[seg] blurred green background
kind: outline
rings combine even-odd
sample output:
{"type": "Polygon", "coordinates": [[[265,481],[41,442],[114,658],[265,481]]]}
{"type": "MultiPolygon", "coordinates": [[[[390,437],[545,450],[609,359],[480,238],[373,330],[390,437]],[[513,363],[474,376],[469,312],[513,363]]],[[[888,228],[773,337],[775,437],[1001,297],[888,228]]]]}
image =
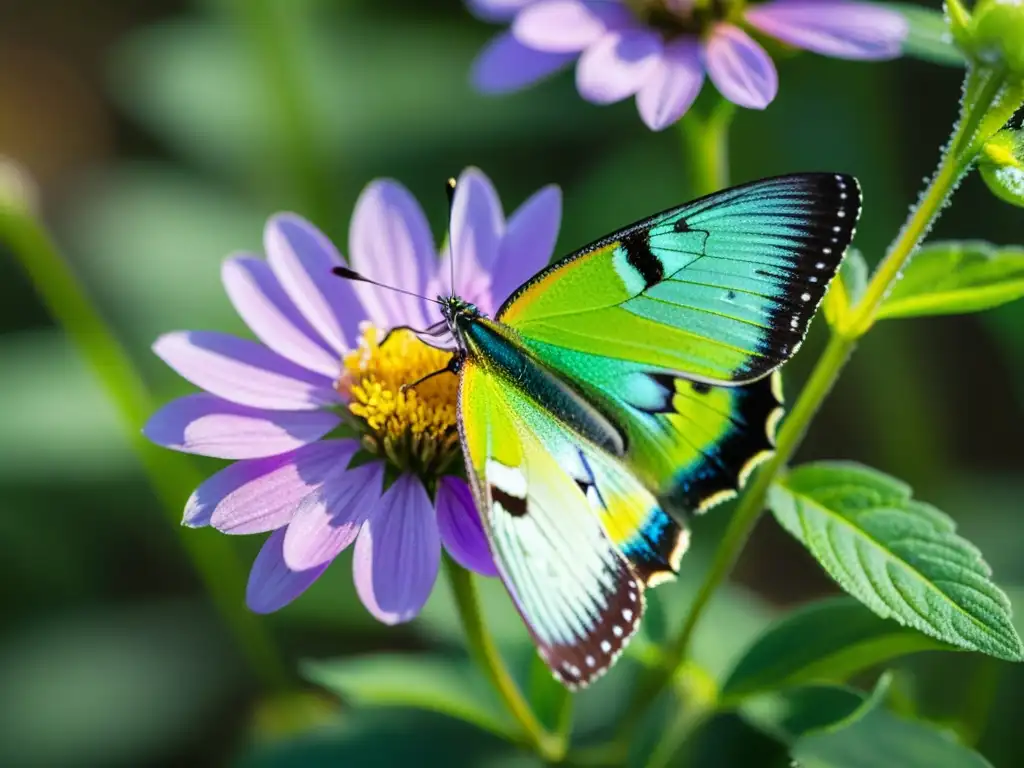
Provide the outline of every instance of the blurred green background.
{"type": "MultiPolygon", "coordinates": [[[[631,101],[603,109],[580,101],[567,74],[527,92],[497,99],[475,95],[468,86],[468,67],[494,29],[473,19],[456,0],[6,0],[0,7],[0,154],[21,163],[38,185],[41,210],[69,259],[162,402],[189,390],[148,351],[157,334],[182,327],[245,332],[220,287],[219,263],[230,251],[259,249],[263,220],[275,210],[294,209],[313,219],[346,250],[348,218],[361,187],[379,175],[399,178],[422,201],[439,239],[445,226],[444,179],[472,163],[491,175],[509,210],[544,183],[557,182],[566,194],[561,253],[689,196],[677,131],[652,134],[641,125],[631,101]]],[[[324,693],[300,699],[267,697],[206,598],[101,389],[42,307],[14,260],[3,254],[0,274],[0,766],[38,766],[534,764],[489,737],[437,716],[384,710],[349,712],[324,693]]],[[[912,483],[918,496],[949,513],[987,558],[1015,601],[1024,597],[1024,559],[1019,554],[1024,451],[1024,303],[979,315],[881,324],[865,341],[811,431],[801,458],[854,458],[912,483]]],[[[765,113],[740,111],[732,138],[733,182],[800,169],[854,172],[863,183],[866,205],[856,243],[873,264],[902,221],[955,118],[961,71],[917,60],[859,65],[804,55],[780,62],[780,96],[765,113]]],[[[345,555],[302,599],[264,621],[293,671],[300,660],[389,649],[437,649],[457,657],[462,642],[443,581],[422,618],[400,629],[378,626],[357,602],[345,555]]],[[[705,662],[719,670],[777,611],[834,590],[811,558],[767,517],[697,641],[705,662]]],[[[1024,765],[1016,712],[1024,703],[1021,671],[966,656],[911,659],[900,679],[925,716],[982,730],[980,749],[995,765],[1024,765]],[[990,718],[987,686],[994,674],[1000,686],[990,718]]],[[[994,200],[978,178],[967,178],[932,237],[972,237],[1008,244],[1024,242],[1024,212],[994,200]]],[[[698,522],[681,583],[661,591],[657,610],[678,617],[728,517],[724,509],[698,522]]],[[[727,718],[705,733],[711,765],[754,765],[743,754],[768,748],[747,727],[727,718]]],[[[622,701],[631,670],[625,664],[581,700],[578,730],[600,731],[622,701]]],[[[525,636],[499,588],[486,593],[501,638],[526,668],[525,636]]],[[[794,393],[826,335],[820,319],[803,351],[785,371],[794,393]]],[[[260,541],[232,539],[247,566],[260,541]]]]}

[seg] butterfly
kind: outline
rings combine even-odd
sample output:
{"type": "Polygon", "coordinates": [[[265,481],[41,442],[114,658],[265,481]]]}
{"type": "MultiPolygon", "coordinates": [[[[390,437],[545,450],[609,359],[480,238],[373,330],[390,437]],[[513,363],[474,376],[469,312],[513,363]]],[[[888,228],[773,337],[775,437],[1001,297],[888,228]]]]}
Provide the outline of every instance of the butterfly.
{"type": "Polygon", "coordinates": [[[453,340],[454,352],[446,371],[459,375],[458,423],[469,479],[497,568],[543,659],[558,679],[571,690],[589,684],[613,665],[641,623],[645,589],[675,576],[687,546],[690,518],[735,495],[755,467],[771,455],[783,405],[778,368],[795,354],[853,236],[862,203],[858,182],[850,175],[810,172],[762,180],[716,193],[639,221],[555,262],[517,289],[490,319],[458,296],[439,297],[443,319],[437,328],[453,340]]]}

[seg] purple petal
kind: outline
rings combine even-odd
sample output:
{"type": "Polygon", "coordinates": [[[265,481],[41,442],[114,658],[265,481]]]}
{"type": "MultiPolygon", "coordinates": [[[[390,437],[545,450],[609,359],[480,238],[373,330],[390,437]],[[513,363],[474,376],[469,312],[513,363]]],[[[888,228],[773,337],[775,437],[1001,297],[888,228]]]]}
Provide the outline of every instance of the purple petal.
{"type": "Polygon", "coordinates": [[[440,560],[440,544],[436,515],[420,479],[403,473],[385,493],[369,520],[363,525],[354,548],[354,581],[358,594],[370,613],[383,623],[394,624],[410,620],[416,616],[429,596],[438,572],[440,560]]]}
{"type": "Polygon", "coordinates": [[[328,411],[267,411],[240,405],[204,393],[186,396],[170,402],[152,416],[143,429],[144,435],[154,443],[183,452],[225,459],[246,459],[278,455],[316,441],[340,424],[340,417],[328,411]]]}
{"type": "Polygon", "coordinates": [[[269,262],[282,287],[294,303],[320,335],[339,355],[345,353],[354,343],[359,334],[358,325],[364,318],[364,313],[349,282],[332,275],[331,269],[344,264],[336,248],[316,227],[296,214],[277,214],[269,220],[264,232],[264,245],[269,262]]]}
{"type": "Polygon", "coordinates": [[[438,484],[436,504],[437,522],[441,541],[453,559],[463,567],[486,576],[497,576],[498,572],[492,558],[486,535],[484,531],[470,490],[464,480],[446,475],[438,484]]]}
{"type": "Polygon", "coordinates": [[[259,339],[272,350],[309,370],[334,378],[340,374],[340,361],[338,355],[321,344],[317,334],[288,298],[267,262],[250,256],[236,256],[226,260],[222,266],[222,280],[229,297],[237,312],[259,339]]]}
{"type": "Polygon", "coordinates": [[[312,410],[341,402],[330,379],[307,371],[255,342],[212,331],[184,331],[162,335],[153,346],[153,351],[181,376],[202,389],[238,404],[275,410],[312,410]]]}
{"type": "Polygon", "coordinates": [[[778,0],[764,4],[750,7],[744,16],[748,22],[762,32],[792,45],[828,56],[849,59],[878,60],[898,57],[909,29],[906,18],[899,12],[870,4],[837,0],[778,0]]]}
{"type": "Polygon", "coordinates": [[[382,462],[372,462],[333,476],[302,502],[288,527],[284,545],[285,562],[293,569],[304,570],[330,562],[356,538],[361,526],[375,508],[381,497],[384,467],[382,462]]]}
{"type": "Polygon", "coordinates": [[[616,3],[578,0],[542,0],[521,11],[516,17],[512,27],[513,34],[522,44],[538,50],[553,53],[578,53],[596,42],[608,31],[629,24],[632,18],[628,9],[616,3]]]}
{"type": "Polygon", "coordinates": [[[646,82],[656,67],[662,51],[661,35],[649,31],[631,30],[608,33],[598,42],[588,48],[580,58],[576,71],[576,80],[579,93],[587,100],[597,104],[609,104],[634,95],[646,82]]]}
{"type": "Polygon", "coordinates": [[[343,471],[359,446],[357,440],[345,439],[318,442],[278,456],[236,462],[210,477],[195,490],[187,502],[183,524],[194,527],[210,525],[225,533],[238,534],[258,533],[280,528],[291,521],[299,504],[335,473],[343,471]]]}
{"type": "Polygon", "coordinates": [[[467,4],[471,12],[479,18],[486,21],[497,22],[510,21],[518,11],[537,0],[467,0],[467,4]]]}
{"type": "Polygon", "coordinates": [[[327,564],[303,571],[294,571],[287,566],[283,558],[283,544],[286,530],[277,530],[267,540],[257,556],[251,570],[246,592],[246,603],[253,612],[263,614],[274,612],[291,602],[309,587],[327,568],[327,564]]]}
{"type": "Polygon", "coordinates": [[[490,293],[496,306],[483,308],[492,313],[516,288],[531,277],[548,263],[554,250],[560,225],[562,209],[562,198],[560,189],[554,185],[549,185],[538,191],[519,207],[508,220],[505,235],[499,247],[499,257],[492,272],[490,293]]]}
{"type": "Polygon", "coordinates": [[[701,61],[699,42],[690,38],[681,38],[666,45],[663,57],[651,77],[637,95],[637,106],[644,123],[652,130],[659,131],[676,122],[690,107],[697,96],[704,82],[704,68],[701,61]]]}
{"type": "Polygon", "coordinates": [[[705,47],[704,56],[708,74],[719,91],[727,98],[740,106],[753,109],[765,109],[775,97],[778,86],[777,73],[771,58],[749,35],[733,25],[721,23],[716,25],[705,47]]]}
{"type": "MultiPolygon", "coordinates": [[[[353,214],[350,230],[350,255],[354,269],[373,280],[416,293],[422,293],[428,277],[436,266],[436,255],[429,225],[418,203],[405,187],[392,180],[377,180],[368,185],[360,195],[353,214]]],[[[425,301],[365,283],[355,283],[355,288],[371,320],[381,329],[405,324],[425,328],[425,301]]]]}
{"type": "MultiPolygon", "coordinates": [[[[453,203],[451,221],[451,249],[456,261],[457,277],[467,277],[480,272],[489,273],[496,261],[499,244],[505,229],[504,215],[499,197],[489,178],[478,169],[470,167],[463,171],[458,180],[453,203]]],[[[442,263],[442,274],[447,275],[446,267],[447,255],[442,263]]]]}
{"type": "Polygon", "coordinates": [[[576,54],[555,54],[539,51],[524,45],[514,38],[510,31],[496,36],[485,46],[472,65],[471,82],[476,89],[484,93],[501,94],[526,88],[566,67],[576,58],[576,54]]]}

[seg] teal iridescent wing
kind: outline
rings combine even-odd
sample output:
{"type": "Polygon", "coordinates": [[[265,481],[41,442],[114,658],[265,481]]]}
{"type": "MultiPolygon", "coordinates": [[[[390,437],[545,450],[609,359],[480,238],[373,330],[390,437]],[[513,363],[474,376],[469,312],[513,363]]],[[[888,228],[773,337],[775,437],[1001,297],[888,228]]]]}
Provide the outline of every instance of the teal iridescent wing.
{"type": "Polygon", "coordinates": [[[759,181],[706,197],[628,227],[562,260],[519,289],[498,312],[497,320],[509,327],[519,343],[542,366],[568,381],[615,425],[624,453],[622,460],[667,507],[678,512],[700,511],[736,492],[753,466],[771,454],[782,395],[773,371],[795,353],[853,235],[860,208],[859,186],[851,176],[824,173],[795,175],[759,181]]]}
{"type": "Polygon", "coordinates": [[[526,346],[546,361],[552,348],[587,351],[656,368],[706,382],[737,383],[753,381],[769,373],[794,354],[852,238],[861,205],[857,180],[841,174],[797,174],[755,182],[711,195],[630,226],[558,262],[521,287],[499,310],[496,319],[516,329],[526,346]]]}

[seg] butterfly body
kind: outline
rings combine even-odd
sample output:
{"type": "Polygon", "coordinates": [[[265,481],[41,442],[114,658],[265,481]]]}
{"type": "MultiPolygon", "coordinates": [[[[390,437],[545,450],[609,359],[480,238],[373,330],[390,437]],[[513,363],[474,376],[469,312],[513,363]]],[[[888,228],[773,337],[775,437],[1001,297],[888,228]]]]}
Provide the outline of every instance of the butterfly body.
{"type": "Polygon", "coordinates": [[[640,624],[646,588],[675,575],[688,542],[687,525],[693,516],[736,494],[753,468],[771,454],[782,401],[777,368],[794,354],[851,238],[861,202],[856,180],[840,174],[801,174],[747,184],[664,212],[607,237],[547,268],[517,290],[491,319],[458,297],[440,298],[444,319],[456,347],[449,370],[459,374],[459,427],[470,480],[497,567],[541,654],[556,676],[569,687],[584,686],[610,667],[640,624]]]}

